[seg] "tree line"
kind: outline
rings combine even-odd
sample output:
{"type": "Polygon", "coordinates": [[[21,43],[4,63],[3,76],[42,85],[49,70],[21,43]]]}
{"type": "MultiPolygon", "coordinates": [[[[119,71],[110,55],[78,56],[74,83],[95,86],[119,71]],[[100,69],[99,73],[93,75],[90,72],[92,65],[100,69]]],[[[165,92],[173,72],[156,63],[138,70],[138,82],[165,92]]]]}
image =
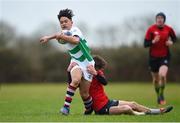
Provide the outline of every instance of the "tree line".
{"type": "MultiPolygon", "coordinates": [[[[64,50],[60,50],[55,46],[51,43],[46,44],[42,46],[39,42],[40,35],[37,32],[36,35],[31,36],[17,35],[15,28],[6,23],[1,21],[0,24],[0,82],[2,83],[33,82],[65,82],[67,79],[66,70],[69,63],[70,58],[68,54],[64,50]]],[[[101,56],[108,62],[107,68],[105,71],[108,81],[134,81],[139,82],[150,81],[151,79],[150,73],[148,69],[148,49],[143,48],[143,40],[141,41],[135,42],[130,45],[121,45],[114,47],[100,47],[92,48],[92,54],[96,54],[101,56]]],[[[169,81],[180,82],[180,75],[179,77],[180,69],[180,43],[176,43],[172,48],[171,46],[172,57],[168,77],[169,81]]],[[[178,37],[178,42],[180,41],[178,37]]]]}

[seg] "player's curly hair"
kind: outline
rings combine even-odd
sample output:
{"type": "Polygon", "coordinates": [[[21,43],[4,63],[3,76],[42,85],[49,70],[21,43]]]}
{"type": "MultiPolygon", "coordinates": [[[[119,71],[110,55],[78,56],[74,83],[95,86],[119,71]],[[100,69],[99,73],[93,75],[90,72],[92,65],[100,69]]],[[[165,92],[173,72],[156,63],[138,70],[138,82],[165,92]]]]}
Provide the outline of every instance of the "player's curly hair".
{"type": "Polygon", "coordinates": [[[102,57],[97,55],[93,55],[93,58],[95,62],[95,69],[104,69],[106,67],[107,63],[102,57]]]}
{"type": "Polygon", "coordinates": [[[72,18],[74,15],[72,10],[67,8],[68,9],[64,9],[60,10],[59,14],[57,16],[60,21],[61,16],[62,17],[66,17],[70,19],[71,21],[72,19],[72,18]]]}

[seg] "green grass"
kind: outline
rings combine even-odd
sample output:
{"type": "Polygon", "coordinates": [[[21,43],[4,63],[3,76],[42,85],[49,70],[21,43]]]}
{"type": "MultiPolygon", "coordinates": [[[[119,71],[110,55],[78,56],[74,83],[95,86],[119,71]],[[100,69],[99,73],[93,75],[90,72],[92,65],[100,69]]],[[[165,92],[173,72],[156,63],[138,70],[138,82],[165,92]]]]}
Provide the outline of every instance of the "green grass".
{"type": "MultiPolygon", "coordinates": [[[[173,111],[167,114],[162,115],[150,116],[131,116],[127,115],[99,116],[96,115],[86,116],[83,115],[83,105],[80,97],[79,96],[79,92],[77,92],[72,103],[71,110],[71,114],[68,116],[64,116],[58,113],[61,106],[63,105],[66,86],[65,84],[7,84],[9,85],[4,84],[0,86],[0,121],[38,121],[36,122],[42,121],[46,122],[53,121],[76,121],[80,122],[85,121],[89,122],[93,121],[104,122],[114,122],[129,121],[127,122],[134,121],[138,122],[141,121],[156,121],[160,122],[167,121],[169,122],[174,121],[180,121],[180,84],[172,84],[168,83],[166,90],[166,97],[168,104],[172,105],[175,107],[173,111]]],[[[112,99],[133,100],[150,107],[157,107],[155,95],[153,88],[151,83],[147,84],[139,83],[124,83],[114,84],[110,83],[105,89],[109,97],[112,99]]]]}

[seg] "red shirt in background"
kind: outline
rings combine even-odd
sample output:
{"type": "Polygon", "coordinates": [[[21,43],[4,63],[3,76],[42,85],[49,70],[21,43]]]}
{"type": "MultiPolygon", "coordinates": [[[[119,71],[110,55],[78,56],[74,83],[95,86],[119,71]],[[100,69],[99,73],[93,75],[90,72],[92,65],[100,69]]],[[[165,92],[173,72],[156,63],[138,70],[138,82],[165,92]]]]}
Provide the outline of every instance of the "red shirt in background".
{"type": "Polygon", "coordinates": [[[156,35],[160,35],[160,40],[154,44],[153,43],[150,47],[150,56],[157,57],[164,57],[169,55],[169,49],[167,45],[166,47],[166,40],[167,42],[170,37],[171,37],[172,40],[175,40],[176,38],[176,36],[174,30],[170,27],[166,25],[163,26],[165,27],[160,28],[155,24],[151,26],[150,26],[146,33],[145,37],[145,41],[152,41],[156,35]]]}

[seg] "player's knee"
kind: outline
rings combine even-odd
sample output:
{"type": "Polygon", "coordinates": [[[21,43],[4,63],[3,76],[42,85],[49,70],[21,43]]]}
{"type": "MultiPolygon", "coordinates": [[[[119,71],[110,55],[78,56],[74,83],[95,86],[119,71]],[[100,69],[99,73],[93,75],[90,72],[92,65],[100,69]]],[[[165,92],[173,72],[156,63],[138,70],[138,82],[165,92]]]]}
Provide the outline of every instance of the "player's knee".
{"type": "Polygon", "coordinates": [[[82,92],[80,92],[81,98],[83,99],[87,99],[89,95],[89,93],[84,91],[82,92]]]}
{"type": "Polygon", "coordinates": [[[164,79],[165,78],[166,78],[167,73],[168,69],[167,66],[162,66],[164,67],[160,68],[159,75],[159,77],[164,79]]]}
{"type": "Polygon", "coordinates": [[[124,105],[123,107],[124,111],[128,113],[132,111],[132,108],[128,105],[124,105]]]}
{"type": "Polygon", "coordinates": [[[71,84],[75,86],[75,87],[79,87],[78,86],[80,82],[81,81],[77,78],[73,78],[71,84]]]}
{"type": "Polygon", "coordinates": [[[166,81],[166,74],[162,73],[163,74],[159,74],[160,78],[161,81],[164,82],[166,81]]]}
{"type": "Polygon", "coordinates": [[[135,101],[131,101],[133,102],[130,102],[130,104],[132,108],[136,107],[137,103],[135,101]]]}
{"type": "Polygon", "coordinates": [[[166,74],[164,73],[159,73],[160,78],[164,78],[162,79],[166,78],[166,74]]]}

